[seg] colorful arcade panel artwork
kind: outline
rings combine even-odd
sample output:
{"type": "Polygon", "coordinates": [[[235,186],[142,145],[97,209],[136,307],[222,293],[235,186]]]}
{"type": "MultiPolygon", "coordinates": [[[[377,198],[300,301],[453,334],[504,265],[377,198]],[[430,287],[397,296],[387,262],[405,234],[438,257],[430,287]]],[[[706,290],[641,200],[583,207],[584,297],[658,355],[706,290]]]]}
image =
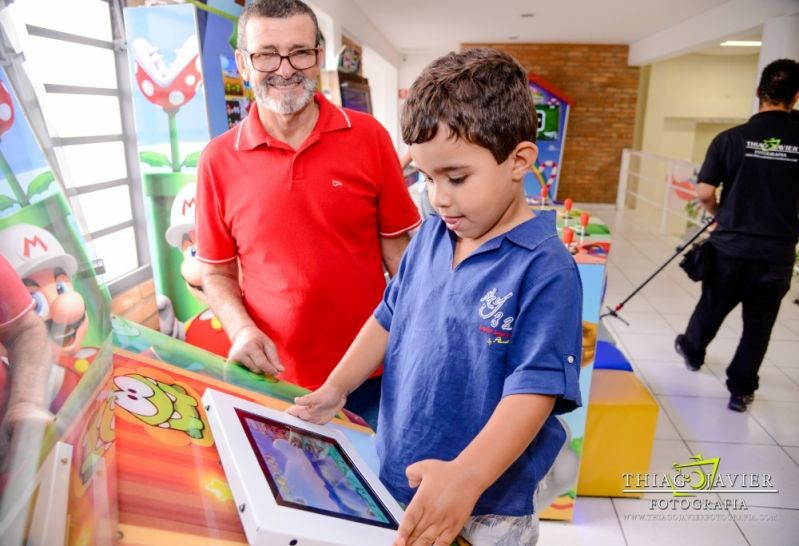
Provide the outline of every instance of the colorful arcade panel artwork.
{"type": "MultiPolygon", "coordinates": [[[[89,544],[112,544],[116,522],[116,496],[114,476],[114,418],[105,383],[110,379],[111,351],[110,295],[103,280],[102,266],[82,236],[76,218],[37,141],[6,74],[0,69],[0,244],[0,254],[11,265],[31,295],[34,313],[44,322],[49,340],[44,350],[51,363],[46,388],[46,402],[55,419],[38,427],[30,426],[12,442],[13,450],[0,469],[0,541],[4,544],[48,544],[52,543],[89,544]],[[68,522],[58,534],[58,521],[68,522]]],[[[5,412],[14,364],[6,348],[0,344],[0,420],[5,412]]]]}
{"type": "MultiPolygon", "coordinates": [[[[76,220],[21,110],[5,73],[0,70],[0,170],[3,178],[0,182],[0,252],[27,286],[35,302],[34,310],[47,325],[53,362],[48,395],[51,411],[58,411],[102,352],[110,352],[110,294],[98,278],[94,260],[81,234],[76,220]]],[[[7,377],[4,362],[0,368],[0,377],[7,377]]],[[[0,346],[0,356],[5,356],[5,349],[0,346]]],[[[109,354],[104,358],[110,363],[109,354]]]]}
{"type": "Polygon", "coordinates": [[[556,208],[558,233],[577,263],[583,292],[582,327],[582,347],[580,381],[580,389],[583,406],[559,418],[567,434],[567,438],[552,467],[539,486],[540,519],[571,520],[574,513],[578,476],[583,455],[583,447],[598,334],[599,317],[605,288],[606,264],[611,242],[609,229],[601,220],[585,211],[574,209],[570,199],[565,199],[563,207],[556,208]]]}
{"type": "Polygon", "coordinates": [[[224,132],[246,115],[249,93],[236,70],[234,55],[236,40],[236,16],[242,8],[235,1],[125,8],[126,31],[131,48],[130,63],[132,90],[149,237],[161,332],[224,356],[229,351],[230,343],[219,321],[208,309],[201,284],[199,263],[194,256],[194,215],[197,165],[201,151],[210,139],[224,132]]]}
{"type": "Polygon", "coordinates": [[[538,204],[542,199],[545,203],[553,201],[557,198],[558,183],[564,148],[569,111],[572,102],[567,95],[542,78],[533,74],[528,74],[528,79],[538,118],[537,141],[539,152],[531,173],[525,176],[525,192],[532,204],[538,204]]]}

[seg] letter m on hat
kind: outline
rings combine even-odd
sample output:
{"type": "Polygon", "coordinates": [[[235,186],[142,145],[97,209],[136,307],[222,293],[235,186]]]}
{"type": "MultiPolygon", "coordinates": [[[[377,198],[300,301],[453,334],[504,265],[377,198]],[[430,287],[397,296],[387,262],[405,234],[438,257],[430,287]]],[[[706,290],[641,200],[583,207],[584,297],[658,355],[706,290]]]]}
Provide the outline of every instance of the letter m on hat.
{"type": "Polygon", "coordinates": [[[48,249],[47,245],[45,243],[38,235],[34,235],[33,238],[23,237],[23,251],[22,255],[26,258],[30,258],[33,250],[37,254],[43,254],[47,253],[48,249]],[[42,250],[37,250],[38,247],[42,250]]]}
{"type": "Polygon", "coordinates": [[[193,197],[189,199],[184,199],[182,205],[182,212],[183,216],[187,216],[187,209],[189,209],[193,210],[195,206],[195,198],[193,197]]]}

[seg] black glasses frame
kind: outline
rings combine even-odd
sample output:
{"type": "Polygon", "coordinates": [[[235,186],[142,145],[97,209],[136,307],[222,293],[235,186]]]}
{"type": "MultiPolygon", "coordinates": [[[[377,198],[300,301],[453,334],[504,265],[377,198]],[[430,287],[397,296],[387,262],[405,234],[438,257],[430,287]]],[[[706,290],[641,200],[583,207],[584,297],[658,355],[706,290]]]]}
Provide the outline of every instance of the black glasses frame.
{"type": "Polygon", "coordinates": [[[288,53],[287,55],[282,55],[277,52],[272,52],[268,53],[262,52],[252,52],[242,49],[240,50],[246,55],[250,62],[250,66],[256,71],[264,73],[270,73],[278,71],[284,59],[288,62],[290,66],[296,70],[306,70],[318,64],[318,53],[321,48],[317,47],[312,48],[305,48],[297,49],[288,53]],[[277,65],[273,70],[262,70],[255,67],[254,57],[257,54],[262,55],[267,54],[279,58],[277,65]],[[303,68],[299,68],[294,65],[291,59],[291,55],[301,52],[306,52],[309,51],[314,51],[314,62],[309,66],[303,68]]]}

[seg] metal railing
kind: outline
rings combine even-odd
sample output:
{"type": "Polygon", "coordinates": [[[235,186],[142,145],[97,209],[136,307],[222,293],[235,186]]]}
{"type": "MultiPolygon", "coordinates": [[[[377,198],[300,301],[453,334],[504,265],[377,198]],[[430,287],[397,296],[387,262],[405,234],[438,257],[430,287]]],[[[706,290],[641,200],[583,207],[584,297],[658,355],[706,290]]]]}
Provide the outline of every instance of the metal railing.
{"type": "Polygon", "coordinates": [[[655,154],[627,149],[623,149],[616,203],[618,209],[632,209],[642,213],[649,219],[658,219],[660,232],[681,236],[703,223],[704,210],[698,202],[696,188],[699,165],[688,161],[675,159],[655,154]]]}

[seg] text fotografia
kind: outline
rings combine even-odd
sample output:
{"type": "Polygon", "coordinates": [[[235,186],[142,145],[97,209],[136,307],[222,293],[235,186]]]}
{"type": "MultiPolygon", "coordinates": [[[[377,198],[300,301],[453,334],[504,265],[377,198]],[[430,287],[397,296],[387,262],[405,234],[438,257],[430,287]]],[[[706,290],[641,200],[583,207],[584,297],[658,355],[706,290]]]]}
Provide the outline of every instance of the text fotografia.
{"type": "MultiPolygon", "coordinates": [[[[627,473],[622,475],[624,482],[623,493],[654,493],[667,494],[677,498],[690,497],[711,493],[780,493],[774,486],[772,476],[767,473],[741,473],[719,472],[720,457],[704,458],[698,454],[690,457],[690,462],[673,464],[674,474],[642,473],[627,473]]],[[[698,502],[695,506],[690,502],[685,503],[677,503],[671,508],[690,508],[713,509],[698,502]]],[[[732,505],[725,508],[737,509],[733,506],[737,503],[745,505],[742,501],[729,501],[732,505]]],[[[716,501],[707,500],[711,504],[716,501]]],[[[681,499],[688,501],[695,499],[681,499]]]]}

